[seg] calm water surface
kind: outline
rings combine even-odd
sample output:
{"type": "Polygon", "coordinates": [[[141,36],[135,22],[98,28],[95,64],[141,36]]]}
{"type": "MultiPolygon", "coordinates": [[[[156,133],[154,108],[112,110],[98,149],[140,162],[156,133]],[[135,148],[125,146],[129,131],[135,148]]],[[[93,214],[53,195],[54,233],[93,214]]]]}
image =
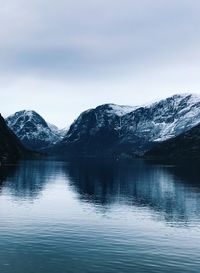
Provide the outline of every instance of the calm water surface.
{"type": "Polygon", "coordinates": [[[37,161],[25,161],[16,166],[11,166],[1,171],[0,180],[0,273],[108,273],[117,272],[121,273],[144,272],[181,273],[200,272],[200,168],[187,165],[160,165],[137,160],[130,162],[108,162],[49,160],[41,160],[37,161]]]}

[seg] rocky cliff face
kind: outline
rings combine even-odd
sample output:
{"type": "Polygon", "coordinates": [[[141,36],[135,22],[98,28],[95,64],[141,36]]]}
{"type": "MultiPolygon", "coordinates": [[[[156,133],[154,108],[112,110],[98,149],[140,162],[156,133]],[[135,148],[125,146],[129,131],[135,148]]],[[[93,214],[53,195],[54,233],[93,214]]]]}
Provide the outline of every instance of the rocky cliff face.
{"type": "Polygon", "coordinates": [[[16,136],[8,127],[6,124],[6,123],[2,116],[0,114],[0,161],[2,165],[2,162],[8,162],[16,160],[21,158],[25,156],[27,156],[31,154],[22,144],[18,138],[16,136]]]}
{"type": "Polygon", "coordinates": [[[98,155],[111,155],[114,151],[113,147],[118,144],[121,134],[120,130],[121,122],[122,117],[136,108],[130,107],[120,106],[112,104],[107,104],[99,106],[95,109],[91,109],[86,111],[81,114],[78,118],[71,126],[68,132],[62,141],[52,149],[57,153],[79,155],[85,155],[89,156],[98,155]]]}

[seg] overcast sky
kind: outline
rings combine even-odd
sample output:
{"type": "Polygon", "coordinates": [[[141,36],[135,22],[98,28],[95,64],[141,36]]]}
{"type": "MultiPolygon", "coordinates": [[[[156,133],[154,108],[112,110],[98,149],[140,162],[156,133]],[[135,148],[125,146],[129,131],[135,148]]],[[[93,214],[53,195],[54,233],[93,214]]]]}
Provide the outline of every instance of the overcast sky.
{"type": "Polygon", "coordinates": [[[90,0],[0,0],[1,7],[0,13],[0,111],[5,116],[23,109],[34,109],[48,121],[62,127],[68,126],[77,116],[83,110],[105,103],[111,102],[121,104],[137,105],[153,101],[177,93],[200,93],[200,0],[194,0],[90,0]]]}

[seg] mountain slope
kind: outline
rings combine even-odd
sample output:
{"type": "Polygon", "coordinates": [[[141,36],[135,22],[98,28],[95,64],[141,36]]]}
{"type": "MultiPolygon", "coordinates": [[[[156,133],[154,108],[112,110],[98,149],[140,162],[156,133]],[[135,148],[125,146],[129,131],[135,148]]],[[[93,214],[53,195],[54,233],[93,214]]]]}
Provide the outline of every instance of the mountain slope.
{"type": "Polygon", "coordinates": [[[144,142],[158,142],[166,140],[176,136],[200,123],[200,97],[194,95],[188,94],[183,94],[179,95],[176,95],[148,106],[139,108],[132,112],[126,115],[123,120],[122,131],[126,138],[130,138],[134,135],[144,140],[144,142]]]}
{"type": "Polygon", "coordinates": [[[124,154],[129,155],[142,154],[158,143],[176,136],[186,131],[200,123],[200,97],[189,94],[176,95],[144,107],[128,107],[109,104],[98,106],[97,108],[88,110],[82,113],[72,125],[63,140],[52,149],[53,153],[57,153],[86,156],[111,155],[119,155],[124,154]]]}
{"type": "Polygon", "coordinates": [[[2,116],[0,114],[0,162],[4,162],[11,161],[27,156],[31,154],[22,144],[12,131],[10,130],[6,124],[6,123],[2,116]]]}
{"type": "Polygon", "coordinates": [[[34,111],[28,111],[25,110],[17,112],[13,115],[9,116],[6,120],[7,123],[11,130],[18,136],[21,141],[27,148],[38,151],[49,146],[50,145],[54,144],[62,139],[62,136],[56,128],[57,127],[51,128],[54,126],[52,125],[48,125],[46,121],[37,113],[34,111]]]}
{"type": "Polygon", "coordinates": [[[119,132],[120,121],[123,115],[124,115],[135,109],[135,107],[121,106],[116,105],[112,104],[106,104],[97,107],[96,109],[91,109],[86,111],[81,114],[78,118],[71,126],[69,130],[63,140],[51,150],[56,153],[63,153],[61,154],[71,153],[74,155],[85,155],[90,156],[108,154],[112,152],[112,147],[118,140],[120,135],[119,132]]]}
{"type": "Polygon", "coordinates": [[[193,128],[189,130],[174,138],[165,141],[161,143],[145,154],[145,157],[150,158],[169,158],[174,159],[195,158],[200,158],[200,125],[198,125],[193,128]]]}

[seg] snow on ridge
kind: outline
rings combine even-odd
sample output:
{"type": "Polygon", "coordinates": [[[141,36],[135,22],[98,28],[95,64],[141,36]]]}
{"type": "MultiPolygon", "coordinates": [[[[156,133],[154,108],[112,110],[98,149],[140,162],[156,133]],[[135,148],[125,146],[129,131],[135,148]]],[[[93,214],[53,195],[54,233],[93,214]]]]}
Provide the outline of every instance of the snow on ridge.
{"type": "Polygon", "coordinates": [[[194,93],[178,93],[171,96],[166,97],[162,99],[153,101],[153,102],[145,104],[140,106],[142,108],[150,108],[154,106],[156,106],[161,103],[166,103],[168,99],[169,101],[170,99],[175,101],[177,106],[178,106],[180,102],[188,97],[188,103],[193,104],[200,102],[200,94],[194,93]]]}
{"type": "Polygon", "coordinates": [[[135,110],[136,110],[137,107],[133,106],[118,105],[114,104],[109,104],[109,106],[113,109],[111,110],[110,111],[110,112],[119,116],[122,116],[127,114],[135,110]]]}
{"type": "Polygon", "coordinates": [[[24,110],[24,114],[30,117],[31,117],[35,114],[38,114],[33,110],[24,110]]]}
{"type": "Polygon", "coordinates": [[[94,110],[100,107],[105,107],[107,106],[113,109],[111,110],[106,110],[109,111],[112,115],[112,113],[118,115],[118,116],[122,116],[132,112],[138,109],[139,108],[151,108],[154,106],[156,106],[161,103],[167,103],[167,100],[171,99],[175,101],[177,103],[174,105],[178,106],[182,100],[188,97],[188,104],[194,104],[200,102],[200,94],[190,93],[177,93],[177,94],[170,96],[167,97],[150,103],[138,105],[139,106],[121,105],[115,104],[113,103],[103,104],[94,108],[89,109],[83,112],[84,113],[86,113],[92,110],[94,110]]]}
{"type": "Polygon", "coordinates": [[[46,123],[48,124],[48,126],[53,133],[59,136],[60,136],[61,139],[64,137],[67,132],[69,128],[67,127],[61,129],[56,126],[56,125],[50,123],[46,123]]]}
{"type": "Polygon", "coordinates": [[[17,122],[18,118],[23,117],[24,117],[24,118],[28,116],[30,120],[31,119],[32,119],[34,115],[36,115],[41,116],[38,114],[33,110],[20,110],[22,111],[18,111],[13,114],[8,116],[6,119],[8,123],[9,124],[13,122],[13,118],[14,119],[16,123],[17,122]]]}
{"type": "MultiPolygon", "coordinates": [[[[161,142],[169,139],[174,137],[178,135],[186,130],[188,130],[197,125],[200,123],[200,95],[196,94],[190,94],[187,93],[183,94],[179,94],[175,95],[171,98],[175,100],[175,109],[178,110],[177,115],[173,122],[169,123],[163,125],[159,135],[156,139],[152,140],[155,142],[161,142]],[[187,99],[183,102],[187,104],[181,104],[184,99],[187,99]]],[[[171,112],[174,113],[176,116],[176,112],[171,112]]]]}
{"type": "Polygon", "coordinates": [[[195,104],[199,102],[200,102],[200,94],[188,93],[183,93],[181,94],[177,94],[172,97],[173,99],[177,99],[177,100],[181,101],[187,98],[188,98],[188,104],[195,104]]]}

